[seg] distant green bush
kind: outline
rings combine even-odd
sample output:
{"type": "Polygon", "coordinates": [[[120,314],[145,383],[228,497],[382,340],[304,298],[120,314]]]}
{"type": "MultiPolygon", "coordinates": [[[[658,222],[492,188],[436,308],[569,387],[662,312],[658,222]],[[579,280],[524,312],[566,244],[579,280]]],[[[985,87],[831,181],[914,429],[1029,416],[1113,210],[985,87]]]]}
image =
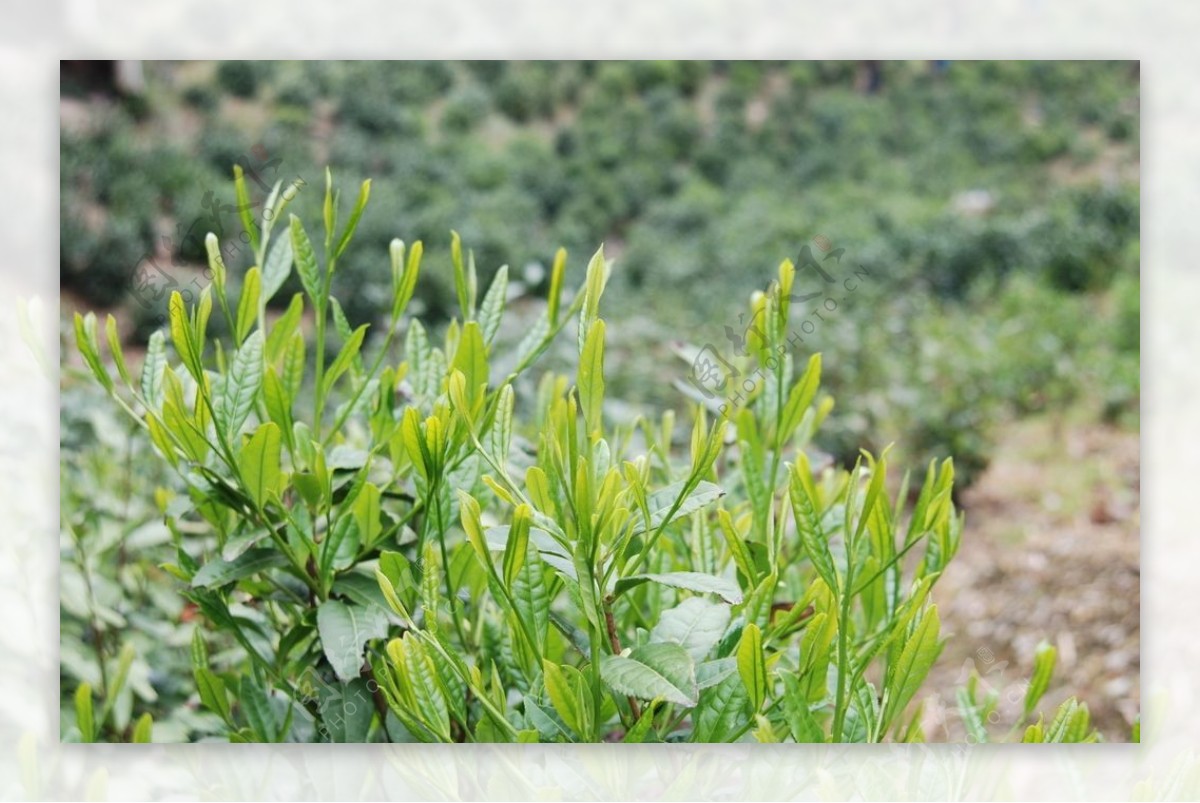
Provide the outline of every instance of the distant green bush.
{"type": "Polygon", "coordinates": [[[272,62],[257,61],[230,60],[220,62],[217,72],[217,82],[227,92],[237,97],[248,98],[255,96],[258,92],[261,83],[270,76],[272,66],[272,62]]]}

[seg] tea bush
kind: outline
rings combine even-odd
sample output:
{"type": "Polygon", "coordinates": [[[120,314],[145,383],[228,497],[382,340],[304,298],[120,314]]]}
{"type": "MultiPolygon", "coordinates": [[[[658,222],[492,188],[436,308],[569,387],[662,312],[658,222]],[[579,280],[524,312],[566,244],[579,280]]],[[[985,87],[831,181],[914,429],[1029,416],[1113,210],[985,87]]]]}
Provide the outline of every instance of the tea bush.
{"type": "MultiPolygon", "coordinates": [[[[498,341],[507,299],[508,268],[483,283],[455,234],[450,258],[456,314],[440,336],[405,313],[416,292],[424,245],[391,240],[389,323],[368,346],[369,323],[354,328],[331,292],[372,191],[365,181],[345,220],[328,174],[318,237],[295,215],[281,222],[295,195],[276,186],[261,215],[241,216],[255,258],[236,296],[215,235],[206,238],[212,283],[192,306],[173,293],[167,330],[153,333],[139,377],[130,371],[110,316],[105,360],[94,315],[75,316],[76,345],[89,371],[173,474],[152,492],[175,557],[160,568],[176,579],[193,625],[188,661],[207,721],[190,723],[234,741],[777,742],[922,741],[919,690],[944,644],[932,589],[960,546],[964,522],[952,498],[956,467],[949,459],[896,482],[886,455],[864,453],[850,470],[816,462],[810,443],[834,405],[820,393],[821,357],[796,364],[787,340],[794,267],[784,261],[771,292],[754,294],[750,311],[765,323],[738,360],[739,370],[762,377],[744,404],[712,419],[701,405],[679,439],[673,413],[628,424],[613,422],[605,396],[607,325],[599,313],[610,270],[602,248],[590,259],[579,291],[565,292],[566,252],[554,257],[544,309],[512,351],[498,341]],[[531,371],[559,336],[571,337],[575,376],[531,371]],[[294,270],[304,289],[269,323],[265,307],[294,270]],[[214,309],[228,328],[224,339],[209,330],[214,309]]],[[[155,730],[147,713],[130,728],[130,692],[150,700],[134,668],[144,644],[115,649],[110,599],[137,593],[133,587],[93,590],[70,627],[103,618],[94,674],[68,689],[66,739],[149,739],[155,730]]],[[[1053,648],[1040,649],[1020,719],[1004,733],[989,727],[997,701],[971,681],[959,694],[960,711],[972,740],[1083,741],[1096,739],[1085,705],[1068,699],[1048,721],[1036,712],[1056,662],[1053,648]]],[[[89,515],[64,517],[84,585],[115,540],[113,526],[89,515]]],[[[82,471],[69,500],[92,491],[99,480],[82,471]]],[[[163,665],[176,695],[179,666],[163,665]]]]}

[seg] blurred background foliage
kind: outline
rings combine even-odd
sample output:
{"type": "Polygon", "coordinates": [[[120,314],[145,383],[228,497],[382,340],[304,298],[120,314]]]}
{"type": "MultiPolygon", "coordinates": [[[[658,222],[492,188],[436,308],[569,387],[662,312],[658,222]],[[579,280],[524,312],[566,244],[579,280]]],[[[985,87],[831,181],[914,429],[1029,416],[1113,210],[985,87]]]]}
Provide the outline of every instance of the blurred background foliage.
{"type": "MultiPolygon", "coordinates": [[[[418,312],[436,325],[454,308],[448,249],[453,228],[473,251],[482,284],[504,263],[530,296],[541,294],[556,247],[569,249],[567,286],[575,285],[599,242],[617,262],[604,309],[610,324],[610,389],[616,415],[687,407],[680,385],[690,372],[675,344],[726,346],[751,293],[764,289],[781,261],[826,238],[842,253],[838,279],[861,267],[869,272],[805,338],[803,351],[824,351],[824,387],[838,402],[818,445],[844,463],[894,442],[898,461],[915,469],[933,457],[954,456],[961,491],[984,472],[1010,422],[1034,415],[1137,432],[1139,410],[1139,81],[1136,62],[273,62],[145,62],[137,87],[115,88],[92,62],[63,63],[61,114],[61,276],[64,317],[77,308],[113,310],[129,345],[145,342],[165,311],[166,295],[141,285],[150,267],[181,289],[203,287],[205,232],[221,235],[233,281],[249,266],[230,182],[232,164],[246,167],[252,203],[260,205],[275,180],[301,186],[293,211],[317,219],[327,164],[344,194],[371,177],[371,201],[334,288],[352,322],[379,321],[389,297],[387,242],[424,240],[428,266],[418,288],[418,312]]],[[[64,668],[81,680],[119,652],[102,634],[131,611],[107,610],[104,601],[162,593],[152,564],[125,561],[134,534],[150,549],[166,540],[150,492],[115,492],[133,482],[152,490],[156,481],[119,466],[94,466],[100,438],[120,438],[133,466],[135,446],[89,410],[88,390],[65,383],[63,409],[64,517],[98,546],[80,551],[64,540],[64,668]]],[[[194,735],[204,731],[203,717],[186,707],[163,726],[194,735]]],[[[136,636],[151,641],[187,638],[147,620],[136,636]]],[[[133,683],[124,694],[149,698],[153,685],[133,683]]],[[[187,619],[174,597],[153,602],[187,619]]],[[[274,297],[284,304],[299,283],[274,297]]]]}
{"type": "MultiPolygon", "coordinates": [[[[234,162],[256,172],[255,204],[275,180],[321,184],[326,163],[345,188],[372,177],[372,201],[338,278],[337,291],[353,323],[378,320],[387,299],[386,243],[393,237],[424,240],[432,257],[445,262],[451,228],[459,230],[486,278],[504,263],[537,292],[556,247],[567,246],[575,275],[600,241],[617,261],[611,314],[624,341],[641,344],[617,370],[620,392],[631,404],[683,404],[671,382],[689,371],[668,349],[673,341],[721,343],[753,290],[764,288],[779,262],[821,234],[872,275],[805,343],[826,352],[830,388],[844,414],[824,445],[842,459],[895,440],[918,461],[952,453],[969,476],[987,463],[989,430],[998,417],[1084,401],[1109,420],[1136,419],[1138,392],[1138,81],[1135,64],[1103,62],[498,62],[296,63],[291,62],[149,63],[138,93],[104,95],[64,73],[64,122],[62,138],[61,283],[84,304],[127,308],[132,340],[146,340],[165,304],[127,291],[144,256],[178,273],[203,262],[203,236],[209,229],[232,241],[239,230],[229,177],[234,162]]],[[[443,318],[453,305],[448,271],[431,271],[419,288],[424,316],[443,318]]],[[[299,193],[300,214],[316,214],[320,191],[299,193]]],[[[230,267],[245,269],[249,250],[242,248],[230,267]]]]}

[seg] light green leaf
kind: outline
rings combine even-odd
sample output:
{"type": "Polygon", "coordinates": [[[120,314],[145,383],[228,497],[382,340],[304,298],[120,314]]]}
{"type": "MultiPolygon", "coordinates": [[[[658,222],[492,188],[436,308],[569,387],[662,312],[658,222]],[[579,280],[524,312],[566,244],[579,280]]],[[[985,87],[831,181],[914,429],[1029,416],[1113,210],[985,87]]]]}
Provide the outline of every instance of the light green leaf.
{"type": "Polygon", "coordinates": [[[251,438],[247,441],[238,458],[239,467],[246,490],[261,511],[272,496],[279,493],[282,478],[281,465],[281,431],[275,422],[266,422],[259,427],[251,438]]]}
{"type": "Polygon", "coordinates": [[[578,330],[578,348],[581,355],[584,351],[585,339],[598,315],[599,301],[609,277],[610,269],[605,259],[603,245],[601,245],[589,262],[586,272],[584,295],[578,330]]]}
{"type": "Polygon", "coordinates": [[[827,538],[821,525],[808,459],[804,452],[800,451],[797,457],[797,463],[792,465],[789,486],[789,494],[796,524],[805,553],[821,578],[832,591],[839,588],[838,578],[827,538]]]}
{"type": "Polygon", "coordinates": [[[793,385],[789,394],[781,418],[780,431],[776,439],[780,445],[794,432],[815,397],[820,384],[821,364],[821,354],[813,354],[804,373],[798,382],[793,385]]]}
{"type": "Polygon", "coordinates": [[[244,230],[248,236],[251,249],[257,253],[259,246],[259,232],[253,217],[252,207],[247,190],[241,165],[235,164],[233,168],[237,209],[244,230]]]}
{"type": "Polygon", "coordinates": [[[167,363],[164,332],[157,330],[150,337],[142,368],[141,379],[141,388],[142,396],[151,409],[156,411],[161,409],[164,397],[163,388],[164,375],[167,363]]]}
{"type": "Polygon", "coordinates": [[[116,319],[110,314],[106,318],[106,336],[110,351],[119,375],[128,387],[133,385],[122,351],[116,319]]]}
{"type": "Polygon", "coordinates": [[[302,318],[304,306],[303,294],[297,292],[292,298],[285,312],[271,325],[264,350],[267,362],[274,364],[278,360],[284,349],[296,332],[302,318]]]}
{"type": "Polygon", "coordinates": [[[260,303],[264,305],[269,302],[284,284],[292,271],[293,257],[292,242],[290,237],[285,237],[277,240],[268,252],[262,272],[261,283],[260,303]]]}
{"type": "Polygon", "coordinates": [[[731,616],[728,605],[711,602],[701,597],[692,597],[685,600],[674,608],[664,611],[650,635],[651,643],[672,642],[681,645],[698,664],[720,640],[729,624],[731,616]]]}
{"type": "Polygon", "coordinates": [[[731,656],[697,664],[697,679],[698,687],[703,690],[713,687],[722,682],[726,677],[738,674],[736,658],[731,656]]]}
{"type": "Polygon", "coordinates": [[[487,293],[482,301],[478,316],[479,321],[485,342],[490,345],[494,339],[499,327],[505,306],[508,282],[508,268],[506,264],[498,270],[487,293]]]}
{"type": "Polygon", "coordinates": [[[784,716],[794,740],[798,743],[824,743],[825,735],[811,713],[806,691],[797,676],[792,673],[781,673],[784,686],[784,694],[782,701],[784,716]]]}
{"type": "Polygon", "coordinates": [[[197,687],[201,701],[208,709],[219,716],[228,724],[232,724],[231,713],[224,682],[214,673],[206,667],[197,667],[194,672],[197,687]]]}
{"type": "Polygon", "coordinates": [[[263,333],[257,330],[242,344],[234,358],[214,404],[214,421],[224,435],[231,440],[235,439],[249,416],[261,385],[263,370],[263,333]]]}
{"type": "Polygon", "coordinates": [[[326,735],[331,743],[366,743],[374,712],[372,695],[367,681],[358,677],[346,683],[340,684],[322,684],[319,689],[319,710],[326,735]]]}
{"type": "Polygon", "coordinates": [[[578,382],[581,405],[585,421],[591,434],[597,434],[601,431],[602,421],[602,411],[605,387],[604,376],[604,351],[605,325],[603,319],[597,319],[592,324],[586,337],[578,371],[578,382]]]}
{"type": "Polygon", "coordinates": [[[739,604],[743,598],[742,591],[735,582],[721,577],[694,572],[671,572],[669,573],[641,574],[619,579],[615,585],[614,596],[619,596],[630,589],[647,582],[651,582],[701,593],[714,593],[731,604],[739,604]]]}
{"type": "Polygon", "coordinates": [[[508,460],[511,442],[515,396],[511,384],[505,384],[500,391],[492,427],[489,433],[489,440],[488,444],[491,455],[500,465],[505,465],[508,460]]]}
{"type": "Polygon", "coordinates": [[[736,655],[739,674],[747,690],[752,712],[756,712],[760,710],[765,700],[767,691],[767,677],[761,632],[756,624],[750,623],[744,627],[736,655]]]}
{"type": "Polygon", "coordinates": [[[689,707],[696,705],[699,693],[696,679],[694,662],[684,647],[671,643],[647,645],[633,649],[627,657],[618,655],[604,656],[601,660],[601,677],[616,693],[646,700],[661,698],[668,702],[689,707]]]}
{"type": "Polygon", "coordinates": [[[77,346],[81,355],[97,380],[107,391],[112,392],[114,386],[111,378],[106,371],[100,358],[96,327],[95,313],[90,312],[85,316],[80,316],[77,311],[74,316],[74,326],[77,346]]]}
{"type": "Polygon", "coordinates": [[[287,559],[275,548],[249,549],[232,560],[214,559],[203,565],[192,578],[192,586],[196,588],[218,588],[241,579],[260,573],[272,568],[285,565],[287,559]]]}
{"type": "Polygon", "coordinates": [[[303,286],[316,307],[321,308],[323,304],[324,292],[324,285],[310,239],[298,217],[290,215],[290,230],[292,249],[295,265],[303,286]]]}
{"type": "Polygon", "coordinates": [[[456,231],[452,231],[451,254],[454,277],[454,283],[462,320],[467,322],[471,317],[468,296],[468,284],[462,254],[461,238],[456,231]]]}
{"type": "Polygon", "coordinates": [[[546,691],[556,711],[566,724],[582,738],[590,738],[591,724],[592,698],[586,682],[579,670],[571,666],[560,666],[545,659],[543,666],[546,691]]]}
{"type": "Polygon", "coordinates": [[[380,511],[381,493],[378,487],[369,482],[364,485],[354,502],[353,512],[358,528],[360,537],[365,545],[372,544],[381,531],[380,511]]]}
{"type": "Polygon", "coordinates": [[[347,683],[357,678],[363,664],[364,644],[371,639],[382,638],[387,635],[388,623],[384,612],[376,608],[365,608],[333,600],[328,600],[319,606],[317,613],[318,630],[324,652],[339,679],[347,683]]]}
{"type": "Polygon", "coordinates": [[[276,742],[278,730],[278,722],[267,691],[251,672],[241,676],[237,697],[239,704],[258,740],[264,742],[276,742]]]}
{"type": "Polygon", "coordinates": [[[530,525],[530,509],[528,505],[520,504],[514,512],[513,520],[505,548],[503,564],[503,574],[505,582],[511,587],[516,580],[527,557],[529,541],[530,525]]]}
{"type": "Polygon", "coordinates": [[[938,638],[940,625],[936,604],[926,611],[917,624],[912,635],[905,644],[895,664],[889,668],[887,683],[888,700],[883,721],[890,724],[905,707],[922,684],[940,652],[941,644],[938,638]]]}
{"type": "Polygon", "coordinates": [[[369,199],[371,180],[367,179],[361,184],[359,194],[346,226],[334,251],[334,257],[338,258],[349,244],[369,199]]]}
{"type": "Polygon", "coordinates": [[[80,732],[81,742],[90,743],[95,740],[95,733],[94,712],[91,685],[85,682],[78,687],[75,696],[76,721],[80,732]]]}
{"type": "Polygon", "coordinates": [[[748,721],[748,712],[747,693],[744,685],[736,673],[731,673],[714,686],[705,690],[701,695],[694,717],[695,724],[692,736],[692,742],[730,742],[748,721]]]}
{"type": "Polygon", "coordinates": [[[152,737],[153,719],[150,713],[146,712],[135,723],[132,735],[132,743],[139,744],[147,744],[152,742],[152,737]]]}
{"type": "Polygon", "coordinates": [[[369,324],[363,324],[353,332],[327,370],[322,381],[326,394],[339,377],[351,366],[358,355],[369,324]]]}
{"type": "Polygon", "coordinates": [[[259,308],[259,300],[261,289],[261,275],[258,267],[252,267],[246,273],[241,290],[236,318],[235,334],[237,343],[241,343],[246,337],[256,322],[259,308]]]}
{"type": "MultiPolygon", "coordinates": [[[[647,506],[650,512],[650,531],[678,520],[720,499],[726,493],[715,484],[705,481],[700,481],[676,509],[675,504],[686,485],[686,481],[679,481],[651,493],[647,500],[647,506]]],[[[634,535],[646,532],[640,521],[634,531],[634,535]]]]}
{"type": "Polygon", "coordinates": [[[455,355],[449,369],[463,371],[468,400],[472,405],[480,392],[480,388],[488,383],[488,370],[486,348],[479,324],[474,321],[469,321],[463,326],[455,355]]]}
{"type": "Polygon", "coordinates": [[[1043,641],[1037,647],[1035,654],[1033,675],[1027,688],[1024,700],[1024,717],[1030,716],[1049,687],[1056,662],[1057,650],[1047,642],[1043,641]]]}

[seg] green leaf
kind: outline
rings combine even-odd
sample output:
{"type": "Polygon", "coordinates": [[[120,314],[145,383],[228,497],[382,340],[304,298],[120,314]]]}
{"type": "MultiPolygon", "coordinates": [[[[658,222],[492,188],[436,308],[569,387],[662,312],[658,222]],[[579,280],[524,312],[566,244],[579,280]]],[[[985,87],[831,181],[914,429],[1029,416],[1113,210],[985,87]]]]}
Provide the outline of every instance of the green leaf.
{"type": "Polygon", "coordinates": [[[365,545],[370,546],[382,530],[382,525],[380,519],[380,511],[381,493],[378,487],[368,482],[363,487],[353,504],[353,512],[358,528],[360,537],[365,545]]]}
{"type": "Polygon", "coordinates": [[[77,725],[80,731],[81,742],[88,743],[94,742],[96,736],[95,729],[92,690],[90,684],[85,682],[80,684],[75,694],[75,705],[77,725]]]}
{"type": "Polygon", "coordinates": [[[515,581],[526,559],[528,550],[530,527],[530,509],[528,505],[520,504],[514,512],[513,520],[505,548],[503,564],[503,574],[505,583],[511,587],[515,581]]]}
{"type": "Polygon", "coordinates": [[[710,688],[722,682],[726,677],[738,674],[736,657],[729,657],[716,659],[697,664],[697,679],[698,687],[702,690],[710,688]]]}
{"type": "Polygon", "coordinates": [[[715,686],[707,689],[702,693],[696,710],[693,715],[695,723],[692,736],[693,742],[727,742],[732,740],[748,721],[748,707],[746,687],[736,673],[731,673],[715,686]]]}
{"type": "Polygon", "coordinates": [[[473,404],[479,393],[481,386],[486,386],[488,382],[488,372],[486,348],[479,324],[474,321],[469,321],[463,326],[454,358],[450,366],[451,371],[458,370],[463,373],[466,386],[468,402],[473,404]]]}
{"type": "Polygon", "coordinates": [[[579,670],[571,666],[561,666],[544,659],[543,664],[544,678],[546,690],[556,711],[565,723],[582,738],[587,739],[591,737],[592,707],[592,699],[587,682],[579,670]]]}
{"type": "Polygon", "coordinates": [[[591,434],[596,435],[602,430],[602,411],[605,387],[604,376],[604,353],[605,325],[603,319],[597,319],[592,324],[586,337],[578,371],[578,382],[582,412],[591,434]]]}
{"type": "Polygon", "coordinates": [[[482,301],[478,316],[478,320],[480,324],[485,342],[490,345],[494,339],[500,325],[506,301],[508,281],[508,268],[506,264],[498,270],[487,293],[482,301]]]}
{"type": "Polygon", "coordinates": [[[259,427],[251,438],[247,441],[238,458],[239,467],[246,490],[259,509],[263,509],[272,496],[279,494],[282,476],[281,467],[281,432],[279,426],[273,422],[266,422],[259,427]]]}
{"type": "Polygon", "coordinates": [[[457,231],[451,231],[451,255],[454,274],[454,284],[463,322],[471,318],[468,301],[467,283],[462,255],[461,239],[457,231]]]}
{"type": "Polygon", "coordinates": [[[263,333],[257,330],[240,347],[231,364],[214,404],[214,421],[226,438],[233,440],[240,432],[252,409],[262,382],[263,366],[263,333]]]}
{"type": "Polygon", "coordinates": [[[369,324],[363,324],[353,332],[327,370],[322,380],[324,391],[328,393],[336,381],[351,365],[359,353],[369,324]]]}
{"type": "Polygon", "coordinates": [[[141,744],[147,744],[152,742],[152,737],[153,719],[151,713],[145,712],[135,723],[132,735],[132,743],[141,744]]]}
{"type": "Polygon", "coordinates": [[[122,380],[128,386],[132,386],[132,381],[122,351],[116,319],[110,314],[106,318],[106,336],[110,352],[122,380]]]}
{"type": "Polygon", "coordinates": [[[318,630],[324,652],[339,679],[346,683],[358,677],[363,664],[364,646],[368,640],[386,637],[388,628],[387,618],[383,611],[376,608],[365,608],[333,600],[328,600],[319,606],[317,613],[318,630]]]}
{"type": "Polygon", "coordinates": [[[77,346],[81,355],[97,380],[108,392],[112,392],[114,386],[112,380],[101,362],[96,331],[96,321],[94,313],[89,312],[86,316],[74,315],[74,324],[77,346]]]}
{"type": "Polygon", "coordinates": [[[798,743],[824,743],[825,735],[812,714],[805,689],[796,675],[792,673],[782,673],[784,688],[784,695],[782,699],[782,707],[785,719],[794,740],[798,743]]]}
{"type": "Polygon", "coordinates": [[[488,444],[491,455],[496,462],[502,466],[507,463],[510,451],[512,432],[515,397],[511,384],[505,384],[500,391],[492,427],[490,431],[488,444]]]}
{"type": "Polygon", "coordinates": [[[286,345],[283,357],[283,372],[281,379],[288,398],[294,403],[299,394],[303,384],[306,358],[305,356],[306,342],[302,332],[296,330],[286,345]]]}
{"type": "Polygon", "coordinates": [[[355,205],[345,228],[334,251],[334,258],[338,258],[349,244],[355,231],[369,199],[371,180],[367,179],[361,184],[360,189],[355,205]]]}
{"type": "Polygon", "coordinates": [[[325,732],[330,742],[339,743],[366,743],[374,713],[373,700],[367,680],[358,677],[346,683],[338,684],[322,684],[319,689],[319,711],[325,732]]]}
{"type": "Polygon", "coordinates": [[[699,597],[692,597],[685,600],[674,608],[664,611],[659,620],[650,633],[651,643],[672,642],[681,645],[697,663],[701,662],[721,639],[730,622],[731,614],[727,605],[712,602],[699,597]]]}
{"type": "Polygon", "coordinates": [[[199,356],[193,343],[193,337],[182,295],[177,291],[172,291],[168,304],[169,327],[173,344],[184,365],[197,381],[201,381],[202,367],[199,362],[199,356]]]}
{"type": "Polygon", "coordinates": [[[752,712],[756,712],[760,710],[765,700],[767,691],[767,675],[760,628],[755,623],[749,623],[744,627],[736,655],[739,674],[747,690],[752,712]]]}
{"type": "Polygon", "coordinates": [[[909,702],[927,676],[940,651],[941,645],[938,638],[940,624],[936,605],[932,605],[923,615],[901,651],[895,664],[889,667],[887,682],[888,699],[883,722],[890,724],[909,702]]]}
{"type": "Polygon", "coordinates": [[[515,612],[528,626],[535,641],[538,655],[544,650],[550,622],[550,598],[544,574],[542,562],[538,560],[539,553],[533,537],[534,533],[542,532],[531,528],[529,541],[525,559],[510,585],[509,592],[515,612]]]}
{"type": "Polygon", "coordinates": [[[167,364],[165,337],[162,330],[156,330],[150,336],[143,364],[140,383],[142,396],[151,409],[156,411],[161,409],[164,397],[163,388],[164,375],[167,364]]]}
{"type": "Polygon", "coordinates": [[[225,685],[221,678],[206,667],[200,667],[195,669],[194,673],[201,702],[211,711],[219,716],[227,724],[232,726],[232,718],[225,685]]]}
{"type": "Polygon", "coordinates": [[[286,558],[275,548],[259,548],[246,551],[232,560],[214,559],[203,565],[192,578],[192,586],[198,588],[218,588],[239,580],[286,564],[286,558]]]}
{"type": "Polygon", "coordinates": [[[243,169],[240,165],[235,164],[233,168],[237,209],[244,230],[248,236],[251,247],[256,253],[259,247],[259,233],[253,217],[253,213],[244,178],[243,169]]]}
{"type": "Polygon", "coordinates": [[[612,655],[601,658],[601,677],[618,694],[649,700],[662,697],[667,702],[690,707],[696,705],[699,693],[695,673],[695,663],[684,647],[671,643],[647,645],[633,649],[628,656],[612,655]]]}
{"type": "Polygon", "coordinates": [[[235,334],[237,343],[242,343],[256,322],[259,308],[259,300],[261,289],[261,275],[258,267],[252,267],[247,272],[243,281],[236,319],[235,334]]]}
{"type": "Polygon", "coordinates": [[[303,286],[313,303],[318,309],[323,308],[324,298],[324,285],[316,259],[311,242],[299,218],[292,214],[290,218],[290,233],[295,265],[303,286]]]}
{"type": "Polygon", "coordinates": [[[959,687],[956,691],[957,706],[967,734],[973,743],[981,744],[989,742],[987,731],[980,710],[973,702],[966,688],[959,687]]]}
{"type": "Polygon", "coordinates": [[[247,673],[241,676],[237,697],[239,704],[250,726],[254,731],[257,740],[261,742],[276,742],[279,728],[276,716],[268,692],[252,673],[247,673]]]}
{"type": "MultiPolygon", "coordinates": [[[[331,593],[363,607],[377,607],[391,615],[391,609],[387,599],[380,586],[376,577],[357,571],[351,571],[341,574],[332,584],[331,593]]],[[[389,579],[393,592],[395,584],[389,579]]]]}
{"type": "Polygon", "coordinates": [[[268,252],[262,272],[261,281],[260,303],[264,305],[271,300],[285,283],[292,271],[293,260],[292,239],[288,237],[277,240],[268,252]]]}
{"type": "Polygon", "coordinates": [[[591,330],[593,323],[598,318],[599,302],[610,274],[610,269],[605,259],[602,244],[589,262],[586,272],[584,295],[578,330],[578,342],[579,354],[583,354],[586,337],[591,330]]]}
{"type": "Polygon", "coordinates": [[[304,307],[303,294],[297,292],[292,298],[287,309],[272,325],[266,339],[265,354],[268,363],[276,363],[297,330],[302,319],[304,307]]]}
{"type": "MultiPolygon", "coordinates": [[[[676,508],[675,504],[686,485],[686,480],[673,483],[650,494],[647,500],[647,506],[650,512],[650,532],[678,520],[720,499],[726,493],[715,484],[705,481],[699,482],[683,501],[676,508]]],[[[647,532],[640,521],[633,534],[635,535],[647,532]]]]}
{"type": "Polygon", "coordinates": [[[795,430],[815,397],[820,384],[821,366],[821,354],[812,354],[805,372],[797,383],[793,385],[785,404],[781,418],[780,429],[776,439],[777,443],[782,444],[795,430]]]}
{"type": "Polygon", "coordinates": [[[389,245],[392,272],[394,300],[392,310],[392,320],[398,320],[405,310],[413,295],[419,274],[420,262],[423,252],[423,244],[419,241],[413,244],[406,262],[404,243],[394,238],[389,245]]]}
{"type": "Polygon", "coordinates": [[[647,582],[653,582],[671,587],[702,593],[714,593],[733,605],[743,601],[742,591],[735,582],[727,579],[697,572],[671,572],[669,573],[641,574],[619,579],[615,585],[614,598],[635,587],[647,582]]]}
{"type": "Polygon", "coordinates": [[[548,297],[547,318],[551,326],[556,325],[561,299],[561,292],[565,270],[565,262],[568,254],[565,249],[559,248],[555,255],[551,271],[551,276],[548,291],[548,297]]]}
{"type": "Polygon", "coordinates": [[[789,484],[789,494],[796,524],[806,555],[828,588],[835,591],[839,588],[838,578],[827,538],[822,528],[808,458],[801,450],[797,456],[797,462],[791,466],[791,478],[789,484]]]}
{"type": "Polygon", "coordinates": [[[654,717],[657,712],[655,704],[651,703],[643,711],[640,717],[633,727],[629,729],[622,740],[623,743],[629,744],[653,742],[660,742],[654,729],[654,717]]]}
{"type": "Polygon", "coordinates": [[[1033,712],[1041,699],[1048,689],[1051,681],[1056,661],[1057,653],[1056,649],[1047,642],[1043,641],[1037,647],[1035,654],[1033,675],[1027,688],[1024,700],[1024,716],[1029,717],[1033,712]]]}

